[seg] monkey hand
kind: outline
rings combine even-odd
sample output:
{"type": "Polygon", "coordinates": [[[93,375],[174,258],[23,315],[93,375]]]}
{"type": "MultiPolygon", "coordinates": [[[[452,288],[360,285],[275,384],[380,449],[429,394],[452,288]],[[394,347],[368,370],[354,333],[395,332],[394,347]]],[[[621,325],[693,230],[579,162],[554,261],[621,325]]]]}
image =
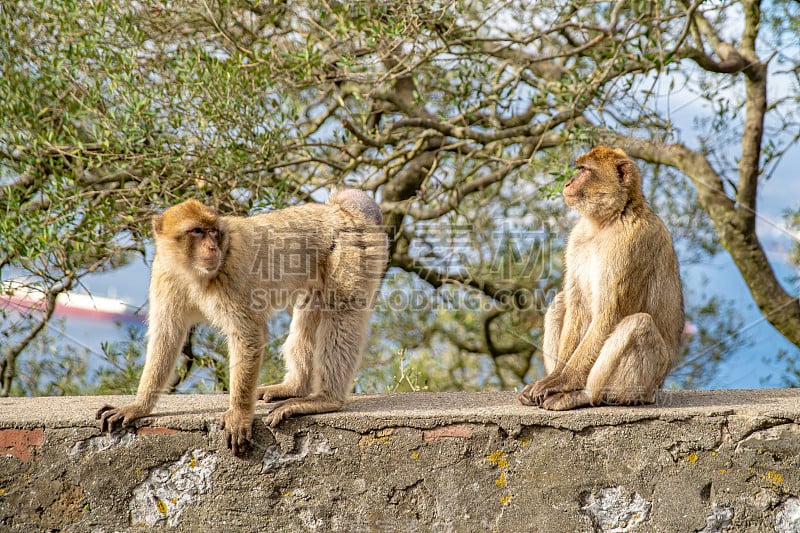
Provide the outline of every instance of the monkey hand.
{"type": "Polygon", "coordinates": [[[585,386],[585,379],[579,373],[564,367],[561,372],[551,374],[533,384],[526,386],[518,396],[518,400],[524,405],[537,406],[541,406],[545,400],[549,396],[581,389],[585,386]]]}
{"type": "Polygon", "coordinates": [[[249,450],[252,440],[252,427],[253,419],[252,414],[240,409],[231,408],[224,413],[220,421],[220,426],[225,432],[226,447],[232,451],[233,455],[239,457],[243,455],[249,450]]]}
{"type": "Polygon", "coordinates": [[[116,426],[123,428],[128,428],[133,427],[133,421],[148,414],[149,410],[136,403],[132,403],[118,408],[109,405],[105,405],[98,410],[95,416],[96,420],[100,420],[100,426],[101,432],[113,432],[116,426]]]}

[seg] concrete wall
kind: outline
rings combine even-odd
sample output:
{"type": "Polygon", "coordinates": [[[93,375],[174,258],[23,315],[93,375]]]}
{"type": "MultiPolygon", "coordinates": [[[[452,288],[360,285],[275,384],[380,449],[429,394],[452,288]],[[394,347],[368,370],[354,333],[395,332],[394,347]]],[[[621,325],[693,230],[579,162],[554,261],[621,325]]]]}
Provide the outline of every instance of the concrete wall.
{"type": "Polygon", "coordinates": [[[695,531],[800,531],[800,390],[760,390],[664,393],[656,406],[629,408],[607,407],[556,413],[516,405],[513,393],[417,393],[355,397],[342,412],[295,419],[270,432],[260,420],[269,407],[259,404],[255,426],[255,449],[244,459],[233,458],[225,448],[216,421],[226,407],[225,395],[163,397],[156,415],[143,419],[137,432],[99,435],[93,412],[104,403],[122,404],[127,397],[0,398],[0,531],[56,530],[106,532],[144,529],[145,524],[175,531],[620,531],[690,532],[695,531]]]}

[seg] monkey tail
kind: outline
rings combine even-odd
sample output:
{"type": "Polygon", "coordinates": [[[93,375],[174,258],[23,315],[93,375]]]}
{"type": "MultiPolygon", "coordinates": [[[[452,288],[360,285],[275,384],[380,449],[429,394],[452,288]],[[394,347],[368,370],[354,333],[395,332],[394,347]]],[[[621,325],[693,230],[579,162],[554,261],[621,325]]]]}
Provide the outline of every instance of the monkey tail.
{"type": "Polygon", "coordinates": [[[381,209],[375,201],[362,191],[357,189],[344,189],[340,190],[334,190],[331,194],[327,203],[333,205],[337,205],[353,215],[359,216],[376,225],[381,225],[383,222],[383,215],[381,209]]]}

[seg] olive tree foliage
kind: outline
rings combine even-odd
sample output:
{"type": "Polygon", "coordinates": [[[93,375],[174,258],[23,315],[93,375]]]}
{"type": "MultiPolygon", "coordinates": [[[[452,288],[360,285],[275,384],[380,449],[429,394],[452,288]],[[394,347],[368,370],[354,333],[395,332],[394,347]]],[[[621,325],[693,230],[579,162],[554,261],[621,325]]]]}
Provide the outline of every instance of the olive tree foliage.
{"type": "MultiPolygon", "coordinates": [[[[540,376],[540,338],[544,308],[560,284],[562,245],[571,221],[557,195],[577,153],[597,143],[617,144],[641,162],[652,201],[675,234],[684,262],[716,253],[719,243],[732,255],[765,317],[792,342],[800,345],[800,306],[777,281],[755,233],[757,189],[777,165],[791,137],[770,135],[766,128],[797,132],[797,97],[768,98],[766,83],[777,75],[797,89],[796,3],[667,2],[357,1],[68,2],[61,0],[26,0],[0,6],[0,277],[22,276],[45,294],[42,313],[4,313],[6,337],[0,356],[0,394],[10,394],[18,358],[52,315],[56,294],[78,287],[83,277],[145,254],[151,214],[186,197],[198,198],[226,213],[242,214],[322,198],[332,186],[351,185],[371,192],[380,203],[391,240],[391,261],[359,387],[367,391],[385,387],[387,370],[423,373],[431,388],[511,387],[540,376]],[[671,94],[693,95],[703,112],[692,136],[677,129],[670,114],[671,94]]],[[[717,318],[718,303],[686,295],[691,315],[701,331],[686,346],[691,356],[675,371],[691,385],[723,358],[735,340],[736,319],[717,318]]]]}

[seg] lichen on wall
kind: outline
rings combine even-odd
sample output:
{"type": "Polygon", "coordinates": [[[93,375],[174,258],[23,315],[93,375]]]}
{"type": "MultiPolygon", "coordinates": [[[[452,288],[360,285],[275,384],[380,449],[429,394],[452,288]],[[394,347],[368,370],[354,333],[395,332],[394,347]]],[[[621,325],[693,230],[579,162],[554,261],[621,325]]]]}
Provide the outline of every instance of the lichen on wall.
{"type": "Polygon", "coordinates": [[[277,445],[268,446],[265,450],[262,459],[262,473],[267,473],[296,463],[300,463],[305,460],[309,453],[316,455],[332,455],[333,453],[328,442],[323,438],[312,444],[312,437],[307,435],[297,439],[296,451],[290,452],[285,452],[277,445]]]}
{"type": "Polygon", "coordinates": [[[731,527],[734,514],[733,510],[729,507],[716,505],[712,505],[711,512],[706,518],[706,524],[704,528],[697,533],[721,533],[728,530],[731,527]]]}
{"type": "Polygon", "coordinates": [[[775,529],[776,533],[795,533],[800,531],[800,498],[792,497],[786,500],[781,506],[776,514],[775,529]]]}
{"type": "Polygon", "coordinates": [[[103,433],[99,435],[80,440],[68,449],[68,454],[72,456],[94,452],[108,450],[118,445],[130,446],[134,443],[135,437],[134,433],[122,430],[119,430],[111,433],[103,433]]]}
{"type": "Polygon", "coordinates": [[[212,490],[211,477],[217,465],[217,456],[202,450],[196,449],[184,454],[179,461],[159,467],[152,471],[145,481],[133,489],[133,497],[130,503],[131,524],[153,526],[164,521],[171,527],[176,526],[185,510],[197,502],[197,497],[212,490]]]}
{"type": "Polygon", "coordinates": [[[586,494],[581,509],[590,516],[597,531],[608,532],[625,532],[648,519],[652,503],[637,493],[629,494],[623,486],[604,488],[597,493],[586,494]]]}

